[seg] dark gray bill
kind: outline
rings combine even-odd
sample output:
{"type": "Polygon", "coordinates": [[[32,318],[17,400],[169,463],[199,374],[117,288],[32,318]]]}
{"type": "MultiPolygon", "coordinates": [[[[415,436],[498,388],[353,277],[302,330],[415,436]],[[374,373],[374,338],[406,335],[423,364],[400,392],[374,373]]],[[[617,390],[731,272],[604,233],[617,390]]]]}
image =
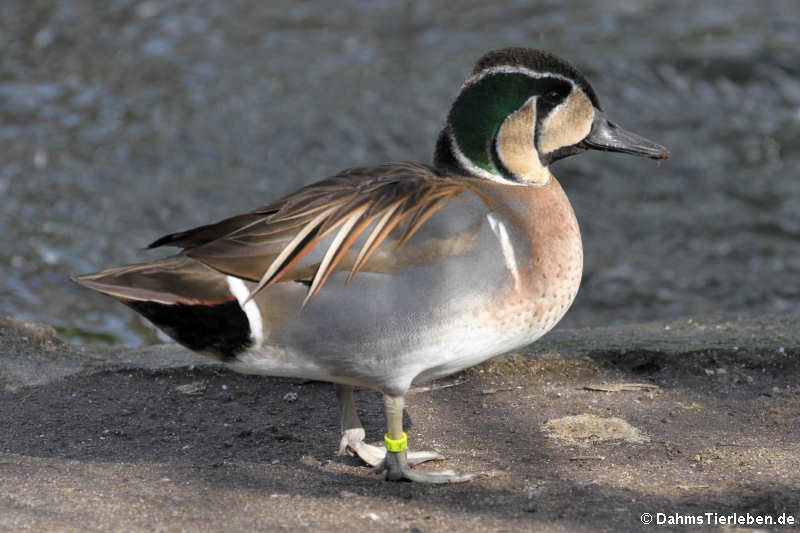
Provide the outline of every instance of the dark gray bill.
{"type": "Polygon", "coordinates": [[[663,146],[642,137],[634,133],[626,131],[607,119],[602,111],[595,109],[595,116],[590,133],[581,143],[585,148],[599,150],[625,153],[657,159],[667,159],[671,153],[663,146]]]}

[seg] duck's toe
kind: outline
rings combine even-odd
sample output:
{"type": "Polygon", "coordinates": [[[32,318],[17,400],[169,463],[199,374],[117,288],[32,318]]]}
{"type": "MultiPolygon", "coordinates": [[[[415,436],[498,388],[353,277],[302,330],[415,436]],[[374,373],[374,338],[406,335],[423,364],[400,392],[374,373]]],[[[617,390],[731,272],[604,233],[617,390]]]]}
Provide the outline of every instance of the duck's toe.
{"type": "Polygon", "coordinates": [[[425,471],[413,470],[408,462],[398,453],[388,452],[385,457],[373,470],[377,473],[385,472],[385,479],[389,481],[409,481],[433,484],[458,483],[465,482],[481,477],[489,477],[493,474],[487,472],[465,473],[459,473],[453,470],[431,471],[425,471]]]}
{"type": "MultiPolygon", "coordinates": [[[[367,464],[373,467],[378,465],[384,460],[386,453],[386,448],[371,445],[364,442],[365,432],[363,428],[351,428],[343,431],[339,446],[338,455],[354,455],[359,457],[367,464]]],[[[407,451],[409,465],[416,465],[429,461],[442,460],[446,458],[443,455],[434,451],[407,451]]]]}
{"type": "Polygon", "coordinates": [[[409,465],[417,465],[425,462],[432,461],[437,461],[446,459],[445,456],[435,451],[415,451],[407,450],[407,460],[409,465]]]}
{"type": "Polygon", "coordinates": [[[383,448],[368,444],[364,442],[365,432],[363,428],[351,428],[343,431],[339,448],[338,455],[356,455],[369,465],[374,467],[382,461],[385,455],[385,449],[383,448]]]}

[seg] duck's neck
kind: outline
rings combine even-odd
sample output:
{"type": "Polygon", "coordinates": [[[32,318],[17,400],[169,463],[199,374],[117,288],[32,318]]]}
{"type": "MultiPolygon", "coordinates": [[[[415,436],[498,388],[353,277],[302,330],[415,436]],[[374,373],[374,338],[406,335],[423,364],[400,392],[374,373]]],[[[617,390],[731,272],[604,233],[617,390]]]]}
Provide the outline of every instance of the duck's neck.
{"type": "Polygon", "coordinates": [[[457,159],[454,154],[449,133],[446,126],[440,133],[437,140],[434,156],[433,163],[435,167],[441,170],[461,175],[470,175],[468,171],[457,159]]]}
{"type": "MultiPolygon", "coordinates": [[[[446,126],[439,134],[434,155],[433,163],[436,168],[443,172],[482,178],[488,178],[484,174],[476,176],[474,170],[464,165],[459,157],[455,155],[452,136],[446,126]]],[[[511,185],[529,185],[540,186],[548,184],[552,177],[548,167],[542,166],[537,158],[531,160],[533,164],[529,166],[529,170],[537,170],[523,173],[524,179],[516,180],[509,180],[498,174],[489,180],[511,185]]]]}

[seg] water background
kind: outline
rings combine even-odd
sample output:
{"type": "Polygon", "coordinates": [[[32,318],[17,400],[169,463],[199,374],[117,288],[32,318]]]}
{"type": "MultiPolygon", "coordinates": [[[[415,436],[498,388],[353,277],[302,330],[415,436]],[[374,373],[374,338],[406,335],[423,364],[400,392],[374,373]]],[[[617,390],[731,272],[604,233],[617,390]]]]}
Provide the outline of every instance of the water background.
{"type": "Polygon", "coordinates": [[[402,159],[428,160],[450,103],[476,58],[489,49],[516,44],[544,48],[575,62],[593,84],[608,115],[623,126],[669,146],[674,156],[664,163],[600,153],[584,154],[553,165],[579,216],[585,244],[585,276],[579,297],[559,327],[597,325],[720,311],[739,313],[800,312],[800,60],[800,3],[779,1],[587,1],[445,2],[90,0],[3,0],[0,9],[0,314],[49,322],[71,340],[134,345],[155,341],[155,334],[127,307],[68,282],[68,276],[160,256],[141,249],[156,237],[247,210],[346,167],[402,159]]]}

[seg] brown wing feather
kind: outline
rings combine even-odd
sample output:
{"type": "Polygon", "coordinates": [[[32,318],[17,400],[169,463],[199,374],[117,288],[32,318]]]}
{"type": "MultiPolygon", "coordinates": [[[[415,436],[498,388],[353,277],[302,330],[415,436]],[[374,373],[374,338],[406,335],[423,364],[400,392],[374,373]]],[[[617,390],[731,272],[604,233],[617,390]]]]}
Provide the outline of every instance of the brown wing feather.
{"type": "Polygon", "coordinates": [[[197,227],[192,229],[163,236],[147,246],[148,249],[165,246],[172,246],[186,249],[197,247],[227,235],[234,231],[246,227],[263,219],[271,214],[270,212],[252,212],[231,217],[216,223],[197,227]]]}
{"type": "Polygon", "coordinates": [[[348,170],[330,178],[303,188],[277,201],[245,214],[229,218],[217,223],[166,236],[154,242],[151,247],[166,245],[182,246],[185,254],[222,272],[258,282],[250,297],[290,275],[294,267],[324,238],[338,230],[315,272],[304,305],[315,296],[348,251],[367,228],[374,223],[372,230],[360,249],[350,273],[350,279],[363,267],[373,253],[394,229],[406,222],[398,244],[404,243],[450,198],[471,187],[469,179],[443,175],[432,167],[414,163],[393,163],[372,167],[361,167],[348,170]]]}

